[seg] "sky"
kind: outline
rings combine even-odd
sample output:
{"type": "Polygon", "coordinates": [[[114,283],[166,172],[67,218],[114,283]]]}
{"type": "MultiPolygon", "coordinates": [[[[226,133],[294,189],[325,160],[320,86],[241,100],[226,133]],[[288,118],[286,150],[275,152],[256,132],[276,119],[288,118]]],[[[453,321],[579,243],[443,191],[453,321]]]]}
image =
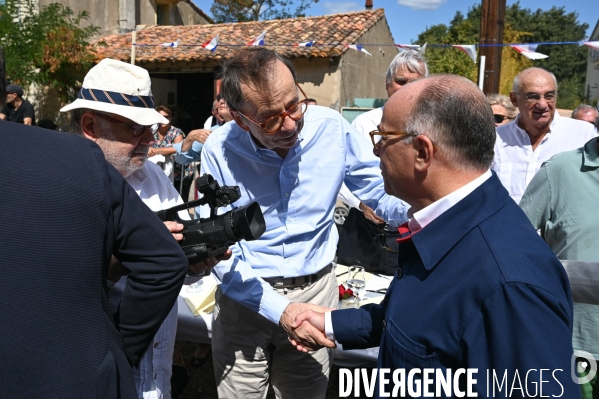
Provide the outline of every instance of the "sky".
{"type": "MultiPolygon", "coordinates": [[[[375,8],[384,8],[386,17],[390,27],[395,43],[402,44],[409,44],[416,40],[419,33],[423,32],[428,27],[442,23],[448,25],[458,10],[465,15],[470,7],[480,2],[476,0],[373,0],[375,8]]],[[[587,38],[590,36],[599,19],[599,0],[520,0],[521,8],[549,10],[552,6],[564,7],[567,13],[576,12],[580,23],[586,23],[590,26],[587,31],[587,38]]],[[[306,11],[306,16],[316,16],[351,11],[358,11],[364,9],[365,0],[321,0],[306,11]]],[[[203,11],[210,15],[211,0],[193,0],[203,11]]],[[[517,1],[507,0],[507,6],[511,5],[517,1]]]]}

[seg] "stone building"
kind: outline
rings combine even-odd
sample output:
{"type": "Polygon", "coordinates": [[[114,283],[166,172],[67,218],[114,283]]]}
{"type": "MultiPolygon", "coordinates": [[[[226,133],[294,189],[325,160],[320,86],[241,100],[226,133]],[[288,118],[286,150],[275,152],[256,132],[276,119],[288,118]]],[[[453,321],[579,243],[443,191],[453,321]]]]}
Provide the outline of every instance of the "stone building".
{"type": "MultiPolygon", "coordinates": [[[[202,126],[205,120],[210,114],[211,106],[217,87],[217,73],[219,63],[237,48],[245,45],[266,29],[265,45],[276,50],[294,63],[298,74],[298,81],[308,96],[317,100],[318,104],[339,110],[343,107],[352,106],[357,98],[386,99],[385,82],[385,73],[392,59],[397,52],[383,9],[377,9],[323,16],[227,24],[180,26],[148,26],[136,31],[135,64],[147,69],[152,77],[153,92],[157,103],[166,104],[175,110],[175,125],[186,131],[202,126]],[[199,45],[212,39],[219,34],[219,44],[215,52],[209,51],[199,45]],[[372,56],[346,46],[361,44],[372,56]],[[301,47],[293,45],[310,41],[314,42],[313,47],[301,47]],[[161,44],[178,41],[178,47],[166,47],[161,44]]],[[[98,52],[99,59],[108,57],[131,62],[132,33],[105,36],[101,38],[108,44],[98,52]]]]}
{"type": "Polygon", "coordinates": [[[100,27],[100,36],[127,32],[134,30],[137,25],[192,25],[213,24],[212,19],[208,16],[190,0],[88,0],[84,1],[78,0],[39,0],[40,7],[46,6],[52,3],[60,3],[76,12],[87,11],[90,15],[89,24],[100,27]]]}

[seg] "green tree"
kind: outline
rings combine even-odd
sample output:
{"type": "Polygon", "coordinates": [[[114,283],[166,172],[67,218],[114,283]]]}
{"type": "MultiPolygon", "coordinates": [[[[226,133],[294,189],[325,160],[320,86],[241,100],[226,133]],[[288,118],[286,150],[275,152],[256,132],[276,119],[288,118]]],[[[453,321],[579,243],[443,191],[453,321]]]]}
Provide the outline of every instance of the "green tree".
{"type": "MultiPolygon", "coordinates": [[[[547,69],[555,74],[559,84],[558,108],[575,108],[583,97],[586,68],[587,48],[576,45],[539,45],[537,51],[550,57],[532,62],[507,47],[502,52],[501,92],[508,91],[516,74],[527,67],[534,65],[547,69]]],[[[585,32],[588,27],[586,23],[578,23],[578,13],[567,13],[563,7],[553,7],[547,11],[524,8],[517,2],[506,8],[506,26],[504,32],[504,43],[526,43],[580,41],[585,39],[585,32]]],[[[418,36],[417,44],[422,44],[426,42],[437,44],[475,44],[480,42],[480,21],[481,5],[477,4],[469,9],[466,17],[458,11],[448,26],[441,24],[428,28],[418,36]]],[[[456,73],[474,80],[478,74],[476,68],[467,56],[452,49],[434,47],[426,51],[431,71],[435,73],[456,73]]]]}
{"type": "Polygon", "coordinates": [[[82,22],[88,19],[89,15],[85,11],[75,15],[73,10],[58,3],[53,3],[39,10],[37,0],[6,0],[0,4],[0,44],[3,48],[6,62],[7,79],[24,86],[35,84],[53,87],[61,100],[68,101],[69,95],[76,86],[83,75],[93,64],[94,50],[88,40],[99,32],[99,28],[92,26],[81,27],[82,22]]]}
{"type": "Polygon", "coordinates": [[[304,12],[309,8],[312,3],[317,3],[319,0],[300,0],[296,3],[292,0],[215,0],[210,9],[216,23],[233,22],[242,22],[262,20],[301,17],[305,16],[304,12]]]}

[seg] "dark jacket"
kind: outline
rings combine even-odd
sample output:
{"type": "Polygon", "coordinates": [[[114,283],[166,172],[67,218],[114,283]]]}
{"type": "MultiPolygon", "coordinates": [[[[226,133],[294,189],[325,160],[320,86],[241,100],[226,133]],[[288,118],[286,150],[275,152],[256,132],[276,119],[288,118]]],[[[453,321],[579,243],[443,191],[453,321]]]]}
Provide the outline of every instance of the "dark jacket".
{"type": "Polygon", "coordinates": [[[572,320],[572,301],[568,279],[562,265],[532,227],[527,218],[494,175],[466,197],[400,245],[399,267],[382,305],[367,305],[360,309],[332,312],[333,329],[337,340],[347,349],[380,346],[378,367],[404,370],[431,368],[445,370],[478,368],[476,391],[479,397],[487,397],[487,387],[492,388],[494,370],[500,382],[506,373],[508,383],[499,394],[499,388],[495,387],[496,396],[522,398],[522,391],[504,392],[511,389],[517,373],[523,387],[527,371],[535,369],[528,377],[526,389],[531,396],[541,380],[545,381],[542,394],[560,396],[566,398],[580,398],[580,388],[573,383],[570,375],[572,320]],[[540,376],[539,369],[551,369],[540,376]]]}
{"type": "Polygon", "coordinates": [[[90,140],[68,133],[62,133],[11,123],[0,124],[2,147],[0,188],[0,398],[79,399],[137,398],[131,367],[137,364],[162,322],[174,305],[187,269],[186,257],[163,223],[152,213],[114,168],[106,162],[100,148],[90,140]],[[106,279],[108,265],[113,253],[130,272],[117,322],[109,312],[106,279]]]}

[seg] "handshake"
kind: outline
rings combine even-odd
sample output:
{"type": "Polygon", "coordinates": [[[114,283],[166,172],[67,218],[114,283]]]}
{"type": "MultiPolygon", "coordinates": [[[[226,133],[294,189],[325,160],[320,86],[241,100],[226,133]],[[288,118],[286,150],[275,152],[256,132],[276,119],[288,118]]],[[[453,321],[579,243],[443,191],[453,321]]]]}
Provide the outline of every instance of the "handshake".
{"type": "Polygon", "coordinates": [[[324,347],[335,348],[336,344],[327,338],[325,332],[325,312],[331,311],[332,309],[316,305],[303,303],[299,303],[291,302],[285,309],[280,320],[280,325],[284,328],[288,335],[290,343],[300,351],[305,352],[316,350],[324,347]]]}

